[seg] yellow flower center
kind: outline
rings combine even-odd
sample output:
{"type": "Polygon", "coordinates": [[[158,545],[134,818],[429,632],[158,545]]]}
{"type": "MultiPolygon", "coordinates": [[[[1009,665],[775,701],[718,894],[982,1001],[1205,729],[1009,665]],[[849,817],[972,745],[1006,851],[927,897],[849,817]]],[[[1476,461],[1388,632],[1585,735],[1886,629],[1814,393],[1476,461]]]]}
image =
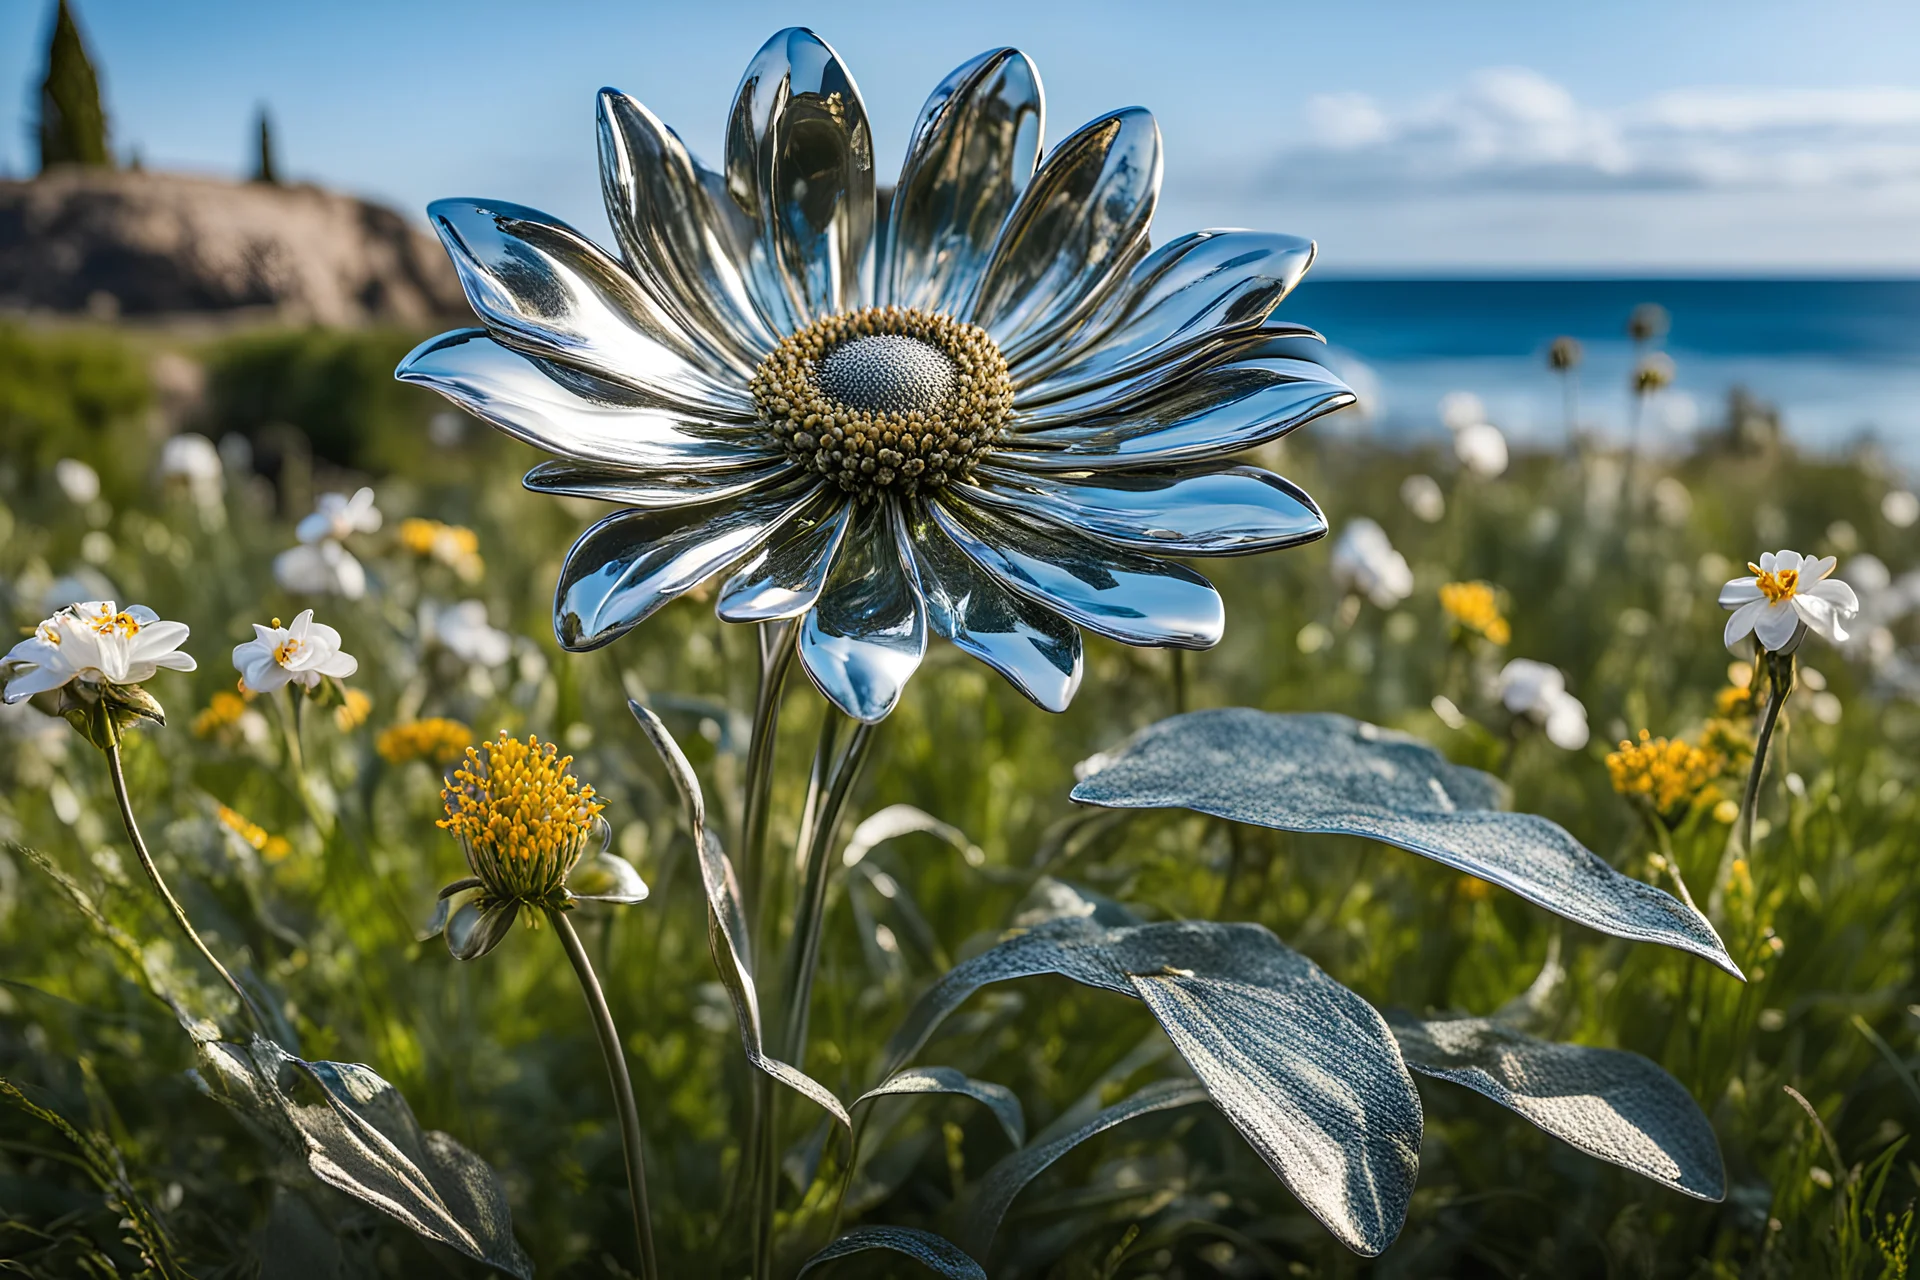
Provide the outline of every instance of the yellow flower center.
{"type": "Polygon", "coordinates": [[[304,651],[306,647],[305,642],[290,636],[281,641],[273,651],[274,660],[283,667],[291,665],[304,651]]]}
{"type": "Polygon", "coordinates": [[[1776,571],[1764,571],[1757,564],[1749,563],[1748,567],[1756,575],[1756,584],[1771,604],[1777,604],[1794,596],[1797,591],[1800,572],[1796,569],[1787,569],[1776,571]]]}
{"type": "Polygon", "coordinates": [[[846,491],[865,498],[885,489],[909,494],[964,479],[1000,432],[1011,410],[1013,393],[1004,355],[982,328],[916,308],[869,308],[816,321],[781,341],[762,362],[749,382],[758,417],[772,439],[801,467],[821,473],[846,491]]]}
{"type": "Polygon", "coordinates": [[[441,793],[447,817],[438,823],[461,842],[471,869],[492,897],[538,905],[560,905],[564,900],[565,879],[583,854],[602,808],[592,788],[571,774],[572,756],[558,756],[556,748],[530,735],[523,743],[501,732],[494,741],[466,748],[464,760],[441,793]]]}
{"type": "Polygon", "coordinates": [[[142,628],[141,623],[127,612],[122,611],[115,614],[99,616],[91,621],[90,626],[95,633],[103,635],[116,635],[128,638],[138,634],[142,628]]]}

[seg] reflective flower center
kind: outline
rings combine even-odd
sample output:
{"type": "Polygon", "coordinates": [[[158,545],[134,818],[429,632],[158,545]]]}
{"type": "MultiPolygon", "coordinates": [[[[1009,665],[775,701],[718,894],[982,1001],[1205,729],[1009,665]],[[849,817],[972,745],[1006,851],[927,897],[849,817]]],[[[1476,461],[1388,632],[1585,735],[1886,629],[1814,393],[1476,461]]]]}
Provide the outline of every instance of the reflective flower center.
{"type": "Polygon", "coordinates": [[[97,634],[130,637],[138,634],[142,628],[141,623],[127,612],[123,611],[109,616],[98,617],[92,621],[91,627],[97,634]]]}
{"type": "Polygon", "coordinates": [[[277,663],[284,667],[292,665],[306,649],[306,645],[299,639],[289,636],[279,643],[273,651],[273,655],[277,663]]]}
{"type": "Polygon", "coordinates": [[[952,360],[936,347],[918,339],[899,334],[888,333],[846,341],[831,349],[816,365],[815,380],[822,393],[842,404],[868,412],[933,413],[951,396],[957,373],[952,360]]]}
{"type": "Polygon", "coordinates": [[[604,806],[596,800],[594,790],[571,773],[572,756],[559,757],[555,747],[530,735],[523,743],[502,732],[496,740],[466,749],[464,759],[441,793],[447,817],[437,824],[459,838],[472,871],[493,898],[535,904],[562,902],[566,878],[582,856],[604,806]]]}
{"type": "Polygon", "coordinates": [[[915,308],[869,308],[817,321],[783,340],[763,361],[749,383],[759,418],[771,436],[799,466],[821,473],[846,491],[866,498],[884,490],[908,494],[964,479],[999,434],[1012,408],[1012,389],[1004,356],[983,329],[915,308]]]}
{"type": "Polygon", "coordinates": [[[1756,584],[1771,604],[1777,604],[1794,596],[1797,592],[1799,573],[1797,569],[1788,569],[1777,571],[1762,571],[1757,564],[1749,563],[1748,567],[1756,576],[1756,584]]]}

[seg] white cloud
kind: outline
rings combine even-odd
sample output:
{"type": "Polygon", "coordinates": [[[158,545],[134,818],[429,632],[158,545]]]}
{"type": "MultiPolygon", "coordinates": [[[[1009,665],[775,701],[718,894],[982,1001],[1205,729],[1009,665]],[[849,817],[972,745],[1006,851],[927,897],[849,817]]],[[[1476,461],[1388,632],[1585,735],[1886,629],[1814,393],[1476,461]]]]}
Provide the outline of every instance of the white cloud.
{"type": "Polygon", "coordinates": [[[1704,88],[1673,91],[1615,109],[1583,105],[1560,84],[1528,68],[1494,68],[1477,72],[1458,88],[1421,102],[1394,106],[1362,93],[1324,95],[1308,102],[1306,141],[1283,151],[1255,177],[1255,185],[1271,190],[1317,189],[1499,191],[1529,190],[1752,191],[1890,187],[1920,184],[1920,91],[1890,88],[1770,91],[1704,88]]]}

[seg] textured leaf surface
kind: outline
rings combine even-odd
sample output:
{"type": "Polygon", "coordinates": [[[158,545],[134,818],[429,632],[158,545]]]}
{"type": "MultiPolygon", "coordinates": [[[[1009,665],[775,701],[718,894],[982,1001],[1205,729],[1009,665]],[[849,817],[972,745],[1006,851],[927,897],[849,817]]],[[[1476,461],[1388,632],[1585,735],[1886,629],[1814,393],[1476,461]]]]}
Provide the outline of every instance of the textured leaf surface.
{"type": "Polygon", "coordinates": [[[1150,726],[1109,756],[1096,758],[1097,769],[1073,788],[1075,801],[1112,808],[1185,808],[1237,821],[1291,831],[1356,835],[1397,845],[1511,890],[1571,920],[1622,938],[1661,943],[1702,956],[1737,977],[1741,973],[1705,917],[1664,892],[1616,871],[1561,827],[1543,817],[1500,811],[1501,785],[1489,774],[1449,763],[1433,748],[1407,736],[1334,714],[1279,714],[1233,707],[1178,715],[1150,726]]]}
{"type": "Polygon", "coordinates": [[[854,1105],[882,1096],[922,1094],[946,1094],[970,1097],[989,1108],[1015,1147],[1025,1144],[1025,1123],[1024,1112],[1016,1096],[1006,1086],[969,1077],[954,1068],[942,1066],[923,1066],[904,1069],[856,1099],[854,1105]]]}
{"type": "Polygon", "coordinates": [[[1356,1253],[1379,1254],[1398,1234],[1416,1177],[1421,1127],[1419,1098],[1385,1022],[1372,1007],[1258,925],[1186,921],[1109,928],[1085,917],[1061,918],[1017,935],[952,969],[920,998],[888,1047],[895,1066],[911,1057],[943,1018],[986,983],[1049,973],[1144,1000],[1220,1109],[1308,1209],[1356,1253]]]}
{"type": "Polygon", "coordinates": [[[1719,1202],[1725,1195],[1724,1167],[1714,1131],[1697,1104],[1681,1083],[1646,1057],[1624,1051],[1544,1041],[1482,1017],[1423,1021],[1401,1013],[1388,1017],[1407,1064],[1415,1071],[1475,1090],[1587,1154],[1635,1172],[1697,1198],[1719,1202]]]}
{"type": "Polygon", "coordinates": [[[637,702],[630,701],[628,706],[667,766],[686,807],[709,906],[709,941],[715,962],[734,1008],[746,1056],[753,1066],[826,1109],[841,1125],[851,1127],[847,1110],[830,1090],[795,1067],[765,1053],[761,1018],[749,955],[749,936],[737,877],[716,836],[707,830],[703,793],[689,761],[657,715],[637,702]]]}
{"type": "Polygon", "coordinates": [[[986,1273],[979,1263],[957,1246],[940,1235],[910,1227],[890,1226],[864,1226],[848,1231],[808,1259],[797,1274],[803,1276],[824,1263],[858,1253],[873,1250],[886,1250],[910,1257],[932,1271],[951,1280],[986,1280],[986,1273]]]}
{"type": "Polygon", "coordinates": [[[959,1211],[961,1244],[972,1254],[984,1255],[988,1251],[1008,1207],[1025,1186],[1074,1147],[1100,1133],[1136,1116],[1206,1101],[1208,1091],[1188,1080],[1167,1080],[1148,1085],[1125,1100],[1104,1109],[1067,1132],[1012,1153],[1000,1161],[969,1189],[959,1211]]]}
{"type": "Polygon", "coordinates": [[[364,1065],[298,1059],[264,1038],[255,1037],[246,1048],[215,1040],[199,1040],[200,1077],[207,1091],[252,1121],[304,1149],[308,1166],[319,1179],[400,1221],[414,1231],[509,1274],[531,1280],[533,1267],[514,1239],[505,1187],[487,1164],[444,1132],[423,1130],[400,1092],[364,1065]]]}

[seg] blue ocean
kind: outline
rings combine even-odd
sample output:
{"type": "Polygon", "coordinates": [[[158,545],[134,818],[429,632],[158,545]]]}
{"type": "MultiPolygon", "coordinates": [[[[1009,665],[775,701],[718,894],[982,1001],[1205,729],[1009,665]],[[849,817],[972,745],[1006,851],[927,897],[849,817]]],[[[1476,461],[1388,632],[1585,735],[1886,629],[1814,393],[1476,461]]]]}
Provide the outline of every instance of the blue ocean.
{"type": "Polygon", "coordinates": [[[1585,348],[1576,391],[1579,426],[1619,438],[1627,430],[1632,407],[1628,385],[1636,354],[1625,330],[1629,314],[1642,302],[1667,308],[1672,328],[1660,345],[1675,361],[1676,383],[1650,400],[1642,433],[1649,444],[1680,444],[1688,434],[1722,424],[1729,395],[1736,386],[1778,408],[1790,436],[1805,449],[1842,450],[1869,436],[1905,465],[1920,466],[1920,279],[1588,279],[1406,280],[1310,277],[1276,314],[1314,326],[1329,338],[1333,363],[1361,394],[1365,419],[1373,431],[1390,437],[1439,433],[1438,401],[1450,391],[1479,395],[1490,419],[1516,441],[1551,442],[1563,437],[1566,418],[1562,383],[1546,364],[1546,348],[1559,335],[1575,337],[1585,348]]]}

